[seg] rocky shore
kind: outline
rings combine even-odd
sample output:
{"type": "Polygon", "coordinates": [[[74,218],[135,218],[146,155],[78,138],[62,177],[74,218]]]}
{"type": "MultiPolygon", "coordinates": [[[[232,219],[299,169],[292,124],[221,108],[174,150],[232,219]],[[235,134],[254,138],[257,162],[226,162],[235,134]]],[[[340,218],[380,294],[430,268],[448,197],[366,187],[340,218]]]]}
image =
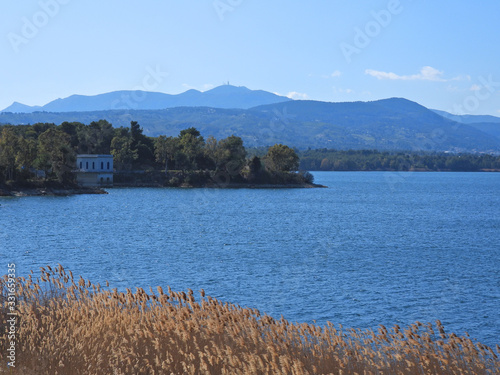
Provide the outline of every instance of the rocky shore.
{"type": "MultiPolygon", "coordinates": [[[[96,187],[84,187],[72,186],[68,187],[60,186],[50,186],[46,187],[42,186],[0,186],[0,197],[16,197],[39,196],[66,196],[84,194],[109,194],[106,190],[96,187]]],[[[301,184],[263,184],[241,183],[231,183],[225,184],[207,183],[205,184],[182,184],[176,187],[185,188],[203,188],[226,189],[273,189],[308,188],[327,188],[327,186],[316,184],[307,183],[301,184]]],[[[145,188],[152,187],[156,188],[169,187],[156,183],[120,183],[113,186],[117,188],[136,188],[140,187],[145,188]]]]}
{"type": "Polygon", "coordinates": [[[115,183],[114,188],[133,188],[137,187],[148,188],[163,188],[167,187],[188,188],[202,188],[225,189],[279,189],[302,188],[327,188],[327,186],[316,184],[307,183],[299,184],[266,184],[244,183],[231,183],[223,184],[213,183],[191,184],[185,183],[175,186],[163,185],[159,183],[115,183]]]}
{"type": "MultiPolygon", "coordinates": [[[[247,189],[279,189],[302,188],[327,188],[327,186],[316,184],[305,183],[301,184],[263,184],[241,183],[230,183],[222,185],[216,184],[208,184],[202,187],[211,188],[219,188],[236,189],[240,188],[247,189]]],[[[187,187],[198,187],[196,186],[184,186],[187,187]]]]}
{"type": "Polygon", "coordinates": [[[11,188],[13,189],[5,188],[0,188],[0,196],[24,197],[27,196],[65,196],[83,194],[108,194],[105,190],[98,188],[85,188],[81,187],[73,188],[48,188],[11,188]]]}

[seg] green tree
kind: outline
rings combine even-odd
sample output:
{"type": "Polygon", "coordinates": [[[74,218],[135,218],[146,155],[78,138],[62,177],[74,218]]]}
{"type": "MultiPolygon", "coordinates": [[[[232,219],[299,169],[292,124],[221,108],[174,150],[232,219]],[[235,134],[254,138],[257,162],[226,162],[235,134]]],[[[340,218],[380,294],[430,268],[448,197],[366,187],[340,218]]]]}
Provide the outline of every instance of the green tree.
{"type": "Polygon", "coordinates": [[[180,131],[179,138],[181,138],[181,139],[187,135],[190,135],[194,137],[195,138],[201,137],[201,134],[199,130],[198,131],[195,127],[191,127],[180,131]]]}
{"type": "MultiPolygon", "coordinates": [[[[83,146],[83,139],[80,139],[80,134],[87,128],[84,124],[77,122],[68,122],[64,121],[58,128],[70,136],[71,147],[81,153],[78,149],[80,145],[83,146]]],[[[86,149],[83,153],[87,153],[86,149]]]]}
{"type": "Polygon", "coordinates": [[[111,124],[107,120],[101,120],[92,122],[79,131],[79,136],[80,140],[79,149],[79,153],[102,154],[109,154],[112,139],[114,135],[114,130],[111,124]]]}
{"type": "Polygon", "coordinates": [[[288,146],[280,144],[276,144],[269,148],[267,153],[265,157],[265,163],[267,168],[271,171],[277,172],[280,171],[286,171],[284,172],[294,171],[298,170],[299,164],[299,158],[296,152],[288,146]]]}
{"type": "Polygon", "coordinates": [[[170,169],[175,168],[175,157],[179,150],[179,139],[174,137],[158,136],[155,141],[155,153],[156,161],[165,167],[165,173],[170,169]]]}
{"type": "Polygon", "coordinates": [[[331,162],[327,158],[323,158],[321,162],[320,169],[323,170],[327,171],[331,169],[331,162]]]}
{"type": "Polygon", "coordinates": [[[37,157],[38,150],[37,149],[37,142],[32,139],[24,139],[21,135],[18,139],[18,148],[16,156],[16,166],[26,180],[31,174],[30,170],[34,165],[35,161],[37,157]]]}
{"type": "Polygon", "coordinates": [[[130,126],[130,133],[132,140],[132,148],[137,149],[137,146],[140,141],[143,140],[144,135],[143,134],[143,130],[140,126],[137,121],[131,121],[130,126]]]}
{"type": "Polygon", "coordinates": [[[13,180],[15,176],[16,166],[16,159],[18,148],[18,137],[13,129],[7,128],[5,126],[0,134],[0,166],[4,171],[6,181],[7,180],[13,180]]]}
{"type": "Polygon", "coordinates": [[[136,149],[134,151],[132,148],[132,139],[129,132],[129,129],[121,127],[123,128],[115,129],[115,135],[111,142],[111,154],[113,155],[115,164],[117,169],[131,169],[133,164],[138,158],[138,153],[136,149]]]}
{"type": "Polygon", "coordinates": [[[209,136],[206,141],[205,144],[204,151],[205,159],[209,162],[206,164],[209,164],[207,169],[211,170],[215,170],[217,167],[217,158],[218,142],[216,138],[212,136],[209,136]]]}
{"type": "Polygon", "coordinates": [[[72,172],[76,159],[74,150],[71,147],[71,137],[60,129],[50,128],[39,136],[39,152],[46,163],[45,167],[46,171],[49,164],[52,169],[52,172],[60,182],[69,183],[74,181],[74,175],[72,172]]]}
{"type": "Polygon", "coordinates": [[[155,160],[154,143],[152,140],[143,134],[143,130],[140,126],[137,121],[131,121],[130,128],[131,143],[130,147],[132,151],[137,153],[137,159],[136,157],[137,164],[153,164],[155,160]]]}
{"type": "Polygon", "coordinates": [[[192,127],[181,131],[179,135],[179,140],[180,152],[184,155],[178,155],[176,158],[181,166],[182,170],[194,170],[198,168],[197,159],[203,155],[203,150],[205,142],[199,131],[196,128],[192,127]]]}
{"type": "Polygon", "coordinates": [[[246,156],[246,151],[243,145],[243,140],[239,137],[233,135],[218,142],[216,152],[216,164],[218,169],[222,169],[229,173],[232,177],[238,175],[245,164],[246,156]]]}
{"type": "Polygon", "coordinates": [[[40,135],[46,131],[51,128],[55,128],[57,126],[53,123],[37,123],[32,126],[33,131],[37,134],[36,135],[37,139],[40,135]]]}
{"type": "Polygon", "coordinates": [[[248,159],[247,165],[244,169],[244,176],[248,182],[252,183],[257,182],[259,182],[262,176],[263,172],[261,159],[257,156],[253,156],[249,161],[248,159]]]}

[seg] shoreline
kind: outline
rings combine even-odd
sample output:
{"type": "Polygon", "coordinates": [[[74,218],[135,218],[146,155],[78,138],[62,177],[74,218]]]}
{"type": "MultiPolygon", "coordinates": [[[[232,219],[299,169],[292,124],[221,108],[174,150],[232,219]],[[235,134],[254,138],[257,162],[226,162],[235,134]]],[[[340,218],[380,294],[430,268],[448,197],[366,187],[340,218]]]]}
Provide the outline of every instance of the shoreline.
{"type": "Polygon", "coordinates": [[[351,169],[353,170],[310,170],[310,172],[397,172],[397,173],[401,172],[405,173],[418,172],[427,172],[450,173],[496,173],[500,172],[500,169],[487,169],[471,170],[457,171],[459,170],[442,169],[436,170],[420,168],[415,168],[407,170],[385,169],[361,170],[351,169]]]}
{"type": "MultiPolygon", "coordinates": [[[[191,184],[182,184],[178,186],[166,186],[157,182],[146,182],[144,183],[138,182],[136,183],[116,183],[112,186],[102,188],[98,187],[62,186],[45,186],[41,185],[35,186],[12,186],[4,185],[0,186],[0,197],[17,197],[40,196],[67,196],[87,194],[109,194],[104,188],[163,188],[208,189],[293,189],[328,188],[328,186],[313,183],[295,184],[267,184],[245,183],[231,183],[223,184],[211,183],[195,185],[191,184]]],[[[455,171],[447,170],[410,169],[406,171],[388,170],[370,170],[362,171],[358,170],[338,171],[327,171],[315,170],[311,172],[401,172],[405,173],[418,172],[434,172],[451,173],[455,171]]],[[[482,169],[475,171],[467,171],[470,173],[499,173],[500,169],[482,169]]]]}
{"type": "MultiPolygon", "coordinates": [[[[63,188],[41,187],[31,187],[23,188],[17,187],[13,188],[3,187],[0,190],[0,197],[18,197],[41,196],[68,196],[86,194],[109,194],[105,189],[97,187],[73,187],[63,188]]],[[[312,188],[328,188],[327,186],[316,184],[260,184],[232,183],[225,185],[202,185],[198,186],[194,185],[182,185],[175,188],[194,189],[206,188],[213,189],[289,189],[312,188]]],[[[108,188],[172,188],[158,184],[139,183],[135,184],[121,183],[108,188]]]]}
{"type": "Polygon", "coordinates": [[[191,186],[190,185],[180,186],[182,188],[190,188],[194,189],[198,188],[219,189],[298,189],[307,188],[305,189],[314,188],[328,188],[327,186],[316,184],[254,184],[242,183],[240,184],[236,183],[232,183],[234,184],[220,185],[191,186]]]}
{"type": "Polygon", "coordinates": [[[111,188],[133,188],[137,187],[144,188],[176,188],[197,189],[201,188],[218,189],[271,189],[275,188],[284,189],[309,188],[328,188],[327,186],[316,184],[265,184],[241,183],[215,184],[217,183],[195,185],[191,184],[182,184],[178,186],[167,186],[157,183],[115,183],[111,188]]]}
{"type": "Polygon", "coordinates": [[[95,188],[91,187],[85,188],[59,188],[41,187],[36,188],[13,188],[15,189],[0,188],[0,197],[17,197],[40,196],[66,196],[86,194],[108,194],[108,192],[100,188],[95,188]]]}

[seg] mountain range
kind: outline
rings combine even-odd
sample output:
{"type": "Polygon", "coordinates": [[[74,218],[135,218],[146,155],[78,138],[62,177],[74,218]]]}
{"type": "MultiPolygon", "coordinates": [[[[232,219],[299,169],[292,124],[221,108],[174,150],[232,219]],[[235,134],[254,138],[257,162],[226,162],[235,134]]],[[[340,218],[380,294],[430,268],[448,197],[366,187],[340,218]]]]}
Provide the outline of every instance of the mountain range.
{"type": "Polygon", "coordinates": [[[433,110],[435,112],[444,117],[462,124],[466,124],[477,129],[486,133],[494,136],[500,139],[500,118],[498,117],[487,115],[454,115],[443,111],[433,110]]]}
{"type": "Polygon", "coordinates": [[[203,93],[193,90],[177,95],[128,91],[121,91],[89,97],[73,96],[52,102],[30,113],[13,113],[16,109],[23,109],[22,105],[12,106],[0,113],[0,124],[33,124],[37,122],[51,122],[56,124],[75,121],[87,124],[104,118],[116,127],[129,125],[131,120],[138,121],[148,136],[164,135],[175,136],[183,129],[193,126],[199,129],[205,137],[212,135],[219,139],[232,135],[240,136],[247,147],[258,147],[281,143],[304,149],[311,148],[362,149],[500,153],[500,118],[492,116],[454,116],[448,113],[430,109],[403,98],[393,98],[369,102],[357,102],[337,103],[306,100],[294,100],[263,91],[225,85],[203,93]],[[137,105],[123,105],[131,101],[137,105]]]}
{"type": "Polygon", "coordinates": [[[227,84],[220,86],[204,92],[192,89],[182,93],[174,95],[157,92],[150,92],[138,90],[132,91],[117,91],[91,96],[73,95],[63,99],[57,99],[42,106],[30,106],[15,102],[0,112],[25,113],[32,113],[37,111],[54,112],[73,112],[115,110],[151,110],[178,107],[194,107],[235,108],[246,109],[260,105],[289,101],[292,99],[261,90],[251,90],[245,87],[238,87],[227,84]]]}

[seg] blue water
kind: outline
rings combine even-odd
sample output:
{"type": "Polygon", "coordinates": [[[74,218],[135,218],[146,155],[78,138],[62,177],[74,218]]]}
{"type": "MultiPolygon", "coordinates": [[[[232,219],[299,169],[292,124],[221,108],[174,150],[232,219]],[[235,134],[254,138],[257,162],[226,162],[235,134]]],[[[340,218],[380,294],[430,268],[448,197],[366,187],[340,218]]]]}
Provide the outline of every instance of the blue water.
{"type": "Polygon", "coordinates": [[[342,324],[349,327],[365,328],[396,324],[405,325],[417,321],[432,322],[439,318],[449,330],[461,335],[465,332],[490,346],[500,342],[500,173],[463,173],[316,172],[316,182],[328,185],[328,189],[260,189],[222,190],[198,189],[109,189],[109,195],[86,195],[67,197],[0,198],[0,257],[6,274],[8,263],[15,262],[19,274],[58,263],[94,282],[109,280],[112,288],[170,286],[175,290],[205,289],[206,293],[226,301],[255,308],[278,318],[282,315],[290,321],[342,324]]]}

